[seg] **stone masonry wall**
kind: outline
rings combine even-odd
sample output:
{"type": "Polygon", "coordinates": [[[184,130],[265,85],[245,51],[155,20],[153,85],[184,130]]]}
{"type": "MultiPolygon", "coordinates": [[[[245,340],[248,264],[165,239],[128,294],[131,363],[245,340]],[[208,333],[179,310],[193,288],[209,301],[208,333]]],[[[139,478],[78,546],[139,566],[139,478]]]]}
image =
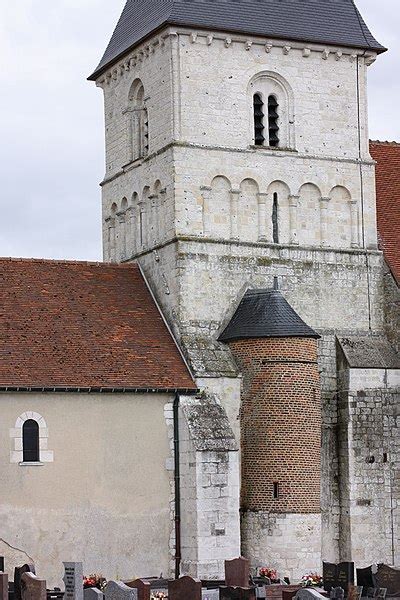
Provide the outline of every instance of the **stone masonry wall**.
{"type": "Polygon", "coordinates": [[[274,513],[320,513],[321,461],[321,419],[320,386],[317,358],[317,345],[315,339],[289,338],[265,339],[231,341],[229,345],[244,377],[241,414],[242,496],[241,505],[242,511],[262,511],[274,513]]]}

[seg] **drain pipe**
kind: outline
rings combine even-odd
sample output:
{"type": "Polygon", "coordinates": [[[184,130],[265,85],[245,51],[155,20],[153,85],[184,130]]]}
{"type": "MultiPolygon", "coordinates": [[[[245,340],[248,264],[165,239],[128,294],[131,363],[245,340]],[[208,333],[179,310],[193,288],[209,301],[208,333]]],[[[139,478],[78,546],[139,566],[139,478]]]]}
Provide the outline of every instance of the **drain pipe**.
{"type": "Polygon", "coordinates": [[[182,556],[181,549],[181,500],[180,477],[180,451],[179,428],[179,393],[176,393],[174,398],[173,409],[174,433],[174,473],[175,495],[175,579],[180,578],[180,569],[182,556]]]}

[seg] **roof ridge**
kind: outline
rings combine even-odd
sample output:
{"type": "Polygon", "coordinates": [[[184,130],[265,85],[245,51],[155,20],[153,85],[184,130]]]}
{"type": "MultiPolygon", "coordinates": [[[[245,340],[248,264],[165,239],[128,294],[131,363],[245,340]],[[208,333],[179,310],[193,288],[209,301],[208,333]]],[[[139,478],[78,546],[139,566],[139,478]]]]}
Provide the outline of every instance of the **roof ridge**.
{"type": "Polygon", "coordinates": [[[134,266],[137,268],[138,266],[136,262],[126,263],[117,263],[101,261],[91,261],[77,260],[37,258],[21,257],[0,257],[0,263],[5,262],[30,263],[39,264],[60,264],[75,265],[98,266],[112,266],[118,268],[124,268],[134,266]]]}

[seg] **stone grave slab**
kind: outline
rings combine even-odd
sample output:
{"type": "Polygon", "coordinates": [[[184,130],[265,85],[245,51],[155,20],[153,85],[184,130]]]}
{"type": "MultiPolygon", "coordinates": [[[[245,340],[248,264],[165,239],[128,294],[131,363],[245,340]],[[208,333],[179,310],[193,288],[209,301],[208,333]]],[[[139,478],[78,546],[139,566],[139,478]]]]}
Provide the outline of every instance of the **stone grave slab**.
{"type": "Polygon", "coordinates": [[[8,575],[2,572],[0,572],[0,600],[8,600],[8,575]]]}
{"type": "Polygon", "coordinates": [[[325,591],[330,592],[332,588],[336,588],[340,587],[344,589],[345,593],[347,593],[349,586],[354,584],[354,562],[342,562],[338,564],[323,562],[323,579],[325,591]]]}
{"type": "Polygon", "coordinates": [[[315,590],[311,588],[301,588],[296,592],[295,599],[298,600],[319,600],[324,599],[326,600],[324,596],[322,594],[315,590]]]}
{"type": "Polygon", "coordinates": [[[250,580],[250,561],[240,556],[239,558],[231,560],[225,561],[225,581],[226,587],[233,587],[248,588],[250,580]]]}
{"type": "Polygon", "coordinates": [[[186,576],[179,579],[168,582],[168,596],[169,600],[202,600],[202,584],[200,580],[186,576]]]}
{"type": "Polygon", "coordinates": [[[26,563],[20,567],[16,567],[14,570],[14,600],[22,600],[21,589],[21,580],[23,574],[29,572],[35,574],[35,568],[33,564],[26,563]]]}
{"type": "Polygon", "coordinates": [[[103,592],[96,588],[87,588],[83,590],[83,596],[84,600],[103,600],[104,595],[103,592]]]}
{"type": "Polygon", "coordinates": [[[21,592],[22,600],[47,600],[46,581],[38,578],[36,575],[30,572],[24,572],[21,577],[21,592]]]}
{"type": "Polygon", "coordinates": [[[136,580],[125,582],[127,586],[138,591],[138,600],[150,600],[151,594],[151,584],[147,581],[140,579],[136,579],[136,580]]]}
{"type": "Polygon", "coordinates": [[[220,600],[256,600],[255,588],[246,587],[246,588],[242,587],[224,586],[220,588],[220,600]]]}
{"type": "Polygon", "coordinates": [[[65,586],[65,591],[64,600],[83,600],[83,566],[82,562],[63,562],[64,568],[64,575],[63,579],[65,586]]]}
{"type": "Polygon", "coordinates": [[[357,585],[366,589],[369,588],[374,587],[373,573],[372,569],[372,565],[363,569],[357,568],[356,571],[357,581],[357,585]]]}
{"type": "Polygon", "coordinates": [[[220,596],[219,589],[214,589],[210,590],[204,589],[202,591],[202,600],[220,600],[220,596]]]}
{"type": "Polygon", "coordinates": [[[109,581],[106,586],[105,591],[105,600],[138,600],[138,590],[129,587],[121,581],[109,581]]]}
{"type": "Polygon", "coordinates": [[[375,587],[387,589],[387,598],[394,597],[400,598],[400,569],[394,568],[384,564],[379,564],[376,574],[374,576],[375,583],[375,587]]]}

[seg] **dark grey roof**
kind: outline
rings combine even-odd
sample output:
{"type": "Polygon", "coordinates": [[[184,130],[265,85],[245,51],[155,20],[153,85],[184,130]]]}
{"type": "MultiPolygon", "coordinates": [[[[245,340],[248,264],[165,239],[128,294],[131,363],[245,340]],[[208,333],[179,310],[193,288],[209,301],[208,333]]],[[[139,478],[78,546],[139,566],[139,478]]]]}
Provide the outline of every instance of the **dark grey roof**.
{"type": "Polygon", "coordinates": [[[152,33],[166,25],[184,26],[233,32],[259,36],[343,46],[364,49],[371,49],[381,52],[385,50],[373,37],[352,0],[163,0],[128,0],[103,57],[95,71],[88,79],[94,79],[136,45],[152,33]]]}
{"type": "Polygon", "coordinates": [[[338,342],[350,368],[369,368],[392,369],[400,369],[400,357],[390,344],[386,337],[382,336],[350,335],[345,337],[338,337],[338,342]]]}
{"type": "Polygon", "coordinates": [[[303,321],[278,290],[264,289],[259,290],[248,290],[245,294],[229,324],[220,336],[219,341],[226,342],[240,339],[274,337],[294,337],[319,338],[320,336],[303,321]]]}

